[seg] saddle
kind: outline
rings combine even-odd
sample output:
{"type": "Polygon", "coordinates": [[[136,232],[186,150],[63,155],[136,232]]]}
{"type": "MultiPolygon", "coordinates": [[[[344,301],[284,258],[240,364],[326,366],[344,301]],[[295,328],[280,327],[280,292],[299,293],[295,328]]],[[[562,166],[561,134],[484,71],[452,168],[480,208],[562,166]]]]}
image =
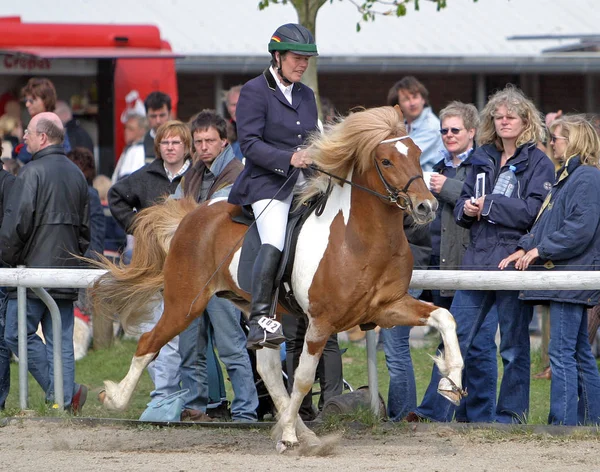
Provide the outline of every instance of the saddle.
{"type": "MultiPolygon", "coordinates": [[[[285,308],[287,312],[296,316],[304,316],[304,312],[297,302],[292,289],[291,279],[297,240],[300,230],[310,215],[314,212],[318,217],[322,214],[330,192],[330,188],[325,192],[320,194],[296,208],[295,201],[291,206],[294,210],[290,212],[287,225],[284,247],[274,284],[276,288],[273,298],[273,306],[278,301],[285,308]]],[[[234,217],[232,221],[249,226],[243,242],[238,269],[237,277],[240,288],[248,293],[251,293],[252,271],[256,257],[261,246],[261,242],[257,227],[254,223],[255,219],[251,206],[242,206],[242,213],[234,217]]],[[[274,306],[270,312],[274,313],[274,306]]]]}

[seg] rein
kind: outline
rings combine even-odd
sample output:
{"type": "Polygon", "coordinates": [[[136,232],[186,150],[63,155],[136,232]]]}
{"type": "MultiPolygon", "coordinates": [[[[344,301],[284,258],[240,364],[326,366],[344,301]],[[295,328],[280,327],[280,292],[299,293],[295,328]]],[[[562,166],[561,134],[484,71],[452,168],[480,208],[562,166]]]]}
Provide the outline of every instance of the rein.
{"type": "MultiPolygon", "coordinates": [[[[423,179],[422,175],[415,175],[411,177],[403,188],[399,189],[391,185],[385,178],[376,159],[374,157],[374,164],[379,177],[385,188],[387,195],[378,192],[358,184],[324,170],[313,164],[308,167],[350,185],[351,186],[376,196],[382,199],[394,204],[402,210],[413,209],[411,200],[407,193],[410,186],[417,179],[423,179]]],[[[380,144],[386,144],[396,142],[410,137],[408,135],[402,137],[392,138],[380,142],[380,144]]]]}

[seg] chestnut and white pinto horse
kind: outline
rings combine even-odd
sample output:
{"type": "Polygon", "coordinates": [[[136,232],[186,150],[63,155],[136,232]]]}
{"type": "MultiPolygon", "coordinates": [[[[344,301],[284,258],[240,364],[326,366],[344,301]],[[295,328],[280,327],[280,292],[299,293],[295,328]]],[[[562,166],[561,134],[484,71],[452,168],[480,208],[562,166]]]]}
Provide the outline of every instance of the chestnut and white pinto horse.
{"type": "MultiPolygon", "coordinates": [[[[373,323],[384,328],[400,325],[431,326],[441,331],[445,353],[434,359],[444,376],[437,387],[440,394],[457,404],[464,393],[461,387],[462,360],[457,339],[454,319],[447,310],[417,300],[407,294],[413,267],[413,259],[403,228],[404,213],[411,213],[416,224],[425,224],[434,220],[437,202],[424,183],[419,161],[420,150],[407,135],[399,108],[380,107],[351,114],[324,134],[313,138],[308,149],[313,160],[322,172],[310,181],[303,195],[305,201],[326,188],[332,174],[334,185],[322,214],[309,216],[299,235],[292,277],[292,288],[298,302],[308,317],[309,323],[291,397],[282,382],[280,357],[276,349],[257,350],[257,368],[278,410],[278,451],[302,442],[317,446],[319,439],[303,423],[298,415],[299,405],[314,381],[316,368],[326,342],[330,335],[364,323],[373,323]]],[[[210,202],[199,206],[189,200],[171,201],[143,210],[137,218],[135,231],[136,247],[131,265],[117,267],[106,261],[104,267],[110,271],[93,285],[91,293],[96,315],[119,313],[123,325],[137,325],[147,314],[156,294],[164,287],[164,313],[154,329],[142,335],[128,373],[119,384],[107,381],[99,399],[109,408],[125,409],[143,371],[167,342],[186,328],[192,320],[202,314],[211,296],[216,295],[228,298],[247,314],[251,295],[239,288],[236,278],[241,241],[247,228],[231,219],[242,210],[224,201],[210,202]]]]}

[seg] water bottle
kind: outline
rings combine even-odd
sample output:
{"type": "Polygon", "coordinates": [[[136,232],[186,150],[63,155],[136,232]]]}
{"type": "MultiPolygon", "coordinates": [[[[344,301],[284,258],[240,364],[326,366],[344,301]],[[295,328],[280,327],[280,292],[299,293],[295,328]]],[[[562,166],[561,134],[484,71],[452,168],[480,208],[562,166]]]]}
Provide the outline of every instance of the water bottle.
{"type": "Polygon", "coordinates": [[[514,189],[517,183],[517,179],[515,173],[516,167],[510,164],[509,169],[500,174],[493,189],[492,194],[499,194],[511,197],[514,189]]]}

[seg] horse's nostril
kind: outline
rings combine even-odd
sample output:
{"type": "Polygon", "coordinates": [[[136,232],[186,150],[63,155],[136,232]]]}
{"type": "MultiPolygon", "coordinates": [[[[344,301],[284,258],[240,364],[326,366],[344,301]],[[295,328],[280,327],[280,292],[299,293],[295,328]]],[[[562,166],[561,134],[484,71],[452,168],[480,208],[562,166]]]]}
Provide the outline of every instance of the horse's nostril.
{"type": "Polygon", "coordinates": [[[419,204],[416,209],[419,214],[424,215],[425,215],[431,212],[432,210],[431,201],[430,203],[427,199],[426,201],[419,203],[419,204]]]}

